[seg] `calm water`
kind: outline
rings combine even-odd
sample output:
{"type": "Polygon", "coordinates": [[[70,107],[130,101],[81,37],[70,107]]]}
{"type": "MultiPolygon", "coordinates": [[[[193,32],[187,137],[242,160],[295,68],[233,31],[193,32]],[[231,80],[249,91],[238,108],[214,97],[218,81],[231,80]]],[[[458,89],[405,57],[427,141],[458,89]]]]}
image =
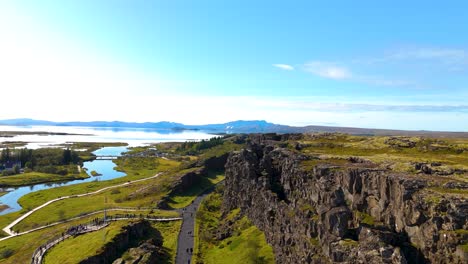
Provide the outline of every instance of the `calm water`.
{"type": "Polygon", "coordinates": [[[21,135],[13,137],[0,137],[0,142],[13,141],[27,142],[26,147],[34,149],[53,145],[62,144],[69,142],[120,142],[127,143],[131,146],[139,146],[151,143],[177,141],[209,139],[214,135],[199,131],[186,131],[162,130],[130,128],[101,128],[79,127],[40,126],[0,126],[0,131],[24,131],[31,132],[36,131],[61,133],[80,134],[78,135],[21,135]]]}
{"type": "MultiPolygon", "coordinates": [[[[31,148],[36,148],[47,147],[62,144],[69,142],[120,142],[127,143],[131,146],[139,146],[152,143],[176,141],[198,140],[210,138],[214,136],[205,132],[191,131],[176,132],[171,130],[161,131],[141,129],[101,128],[73,127],[33,126],[24,127],[8,126],[0,126],[0,131],[34,131],[59,132],[79,134],[84,135],[48,135],[44,136],[36,135],[22,135],[9,138],[5,137],[0,137],[0,142],[9,141],[17,141],[28,142],[26,147],[31,148]]],[[[75,180],[62,183],[39,184],[15,188],[9,188],[8,193],[0,197],[0,204],[7,204],[10,208],[0,212],[1,215],[18,211],[22,208],[17,202],[19,198],[31,192],[80,183],[95,181],[99,181],[108,180],[124,176],[126,174],[114,170],[115,164],[110,160],[95,160],[93,161],[84,163],[84,167],[88,169],[88,174],[94,170],[103,175],[82,180],[75,180]]],[[[126,151],[127,147],[106,147],[93,152],[99,156],[113,155],[117,156],[126,151]]]]}
{"type": "MultiPolygon", "coordinates": [[[[28,186],[7,189],[9,192],[0,198],[0,203],[8,205],[10,208],[1,212],[0,215],[18,211],[22,208],[18,203],[18,199],[24,195],[31,192],[48,189],[56,187],[70,185],[87,182],[109,180],[127,175],[125,173],[114,170],[115,164],[110,160],[95,160],[83,163],[83,167],[89,169],[87,170],[88,176],[94,170],[103,175],[95,177],[91,176],[91,178],[75,180],[59,183],[39,184],[28,186]]],[[[95,151],[94,154],[98,155],[113,155],[118,156],[123,152],[127,151],[127,147],[107,147],[95,151]]]]}

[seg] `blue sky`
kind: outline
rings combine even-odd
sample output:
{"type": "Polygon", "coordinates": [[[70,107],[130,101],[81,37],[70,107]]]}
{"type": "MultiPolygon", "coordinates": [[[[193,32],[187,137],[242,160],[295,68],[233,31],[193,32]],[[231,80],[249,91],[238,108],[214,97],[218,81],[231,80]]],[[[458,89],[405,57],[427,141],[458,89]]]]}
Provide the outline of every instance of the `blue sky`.
{"type": "Polygon", "coordinates": [[[31,107],[17,109],[15,99],[2,102],[1,119],[23,117],[54,120],[97,120],[152,121],[167,120],[188,123],[215,123],[241,119],[264,119],[272,122],[293,125],[328,125],[384,128],[468,131],[468,15],[468,3],[453,1],[448,4],[422,1],[263,1],[39,1],[0,1],[0,90],[20,92],[23,102],[31,107]]]}

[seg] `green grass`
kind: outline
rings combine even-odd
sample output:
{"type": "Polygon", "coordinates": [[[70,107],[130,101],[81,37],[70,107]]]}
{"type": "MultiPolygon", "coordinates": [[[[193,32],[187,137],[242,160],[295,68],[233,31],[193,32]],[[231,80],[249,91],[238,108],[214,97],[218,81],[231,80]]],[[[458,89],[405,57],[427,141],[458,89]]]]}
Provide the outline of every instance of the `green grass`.
{"type": "Polygon", "coordinates": [[[202,253],[201,255],[204,263],[223,264],[246,263],[274,263],[274,256],[272,248],[266,242],[264,234],[260,230],[250,223],[250,221],[245,217],[238,221],[239,226],[238,233],[224,240],[217,245],[213,244],[207,244],[203,245],[202,253]]]}
{"type": "Polygon", "coordinates": [[[74,198],[58,201],[33,213],[27,218],[12,228],[16,231],[23,231],[27,230],[50,223],[78,216],[83,214],[105,209],[105,208],[126,207],[154,207],[159,200],[170,191],[169,187],[163,187],[168,186],[172,180],[171,175],[167,174],[153,179],[132,184],[127,186],[114,189],[110,189],[104,192],[88,196],[74,198]]]}
{"type": "Polygon", "coordinates": [[[221,193],[223,188],[218,188],[215,192],[206,197],[197,213],[196,226],[195,231],[196,231],[194,263],[202,262],[207,264],[214,263],[219,264],[250,263],[275,263],[272,247],[266,243],[264,234],[249,221],[245,216],[240,218],[240,210],[236,209],[232,211],[223,219],[221,215],[220,209],[222,198],[221,193]],[[220,226],[228,221],[234,221],[233,228],[233,232],[231,236],[221,241],[213,240],[213,234],[220,226]]]}
{"type": "MultiPolygon", "coordinates": [[[[54,203],[36,212],[13,228],[22,231],[48,223],[70,218],[109,207],[140,207],[154,206],[159,200],[170,192],[174,182],[178,180],[181,162],[177,161],[158,158],[122,158],[115,161],[118,169],[125,172],[128,176],[108,181],[92,182],[55,188],[47,190],[30,193],[21,198],[19,202],[23,207],[21,211],[0,216],[0,227],[2,228],[27,211],[52,199],[64,196],[91,192],[102,188],[152,176],[159,172],[165,172],[157,178],[137,183],[133,182],[131,185],[108,190],[96,195],[68,199],[54,203]]],[[[99,214],[62,224],[25,235],[9,239],[0,243],[0,251],[13,252],[11,257],[1,260],[0,263],[25,263],[29,262],[32,251],[49,239],[61,233],[68,226],[78,223],[82,223],[101,214],[99,214]]],[[[161,232],[165,238],[164,245],[175,261],[175,255],[178,235],[180,227],[180,221],[168,223],[157,223],[161,232]]],[[[175,204],[185,204],[190,203],[193,195],[220,181],[224,176],[217,174],[208,177],[206,182],[190,190],[191,193],[175,196],[175,204]]],[[[158,210],[154,210],[153,215],[168,217],[174,217],[178,213],[158,210]]],[[[219,148],[212,153],[225,153],[226,149],[219,148]]],[[[109,211],[107,215],[114,215],[121,212],[109,211]]],[[[144,211],[143,215],[150,211],[144,211]]]]}
{"type": "Polygon", "coordinates": [[[371,226],[373,226],[377,223],[375,223],[375,219],[370,215],[369,214],[358,211],[354,211],[358,219],[359,218],[361,223],[371,226]]]}
{"type": "Polygon", "coordinates": [[[343,239],[345,240],[340,240],[339,243],[340,245],[350,247],[357,247],[359,244],[359,242],[351,239],[343,239]]]}
{"type": "Polygon", "coordinates": [[[97,176],[101,176],[103,174],[98,173],[98,172],[94,170],[90,172],[91,175],[95,177],[97,176]]]}
{"type": "Polygon", "coordinates": [[[204,159],[206,158],[215,157],[213,156],[219,157],[230,152],[234,151],[239,150],[244,147],[243,145],[232,143],[234,142],[229,141],[225,141],[224,144],[220,145],[204,150],[201,151],[200,158],[204,159]]]}
{"type": "Polygon", "coordinates": [[[188,206],[195,198],[206,190],[212,187],[223,180],[225,179],[224,174],[222,174],[211,172],[206,177],[202,177],[200,182],[191,186],[186,192],[182,193],[178,193],[171,195],[169,205],[173,208],[182,208],[188,206]]]}
{"type": "Polygon", "coordinates": [[[317,246],[319,246],[320,243],[318,238],[316,237],[314,238],[310,238],[309,241],[312,245],[317,246]]]}
{"type": "Polygon", "coordinates": [[[157,161],[148,162],[149,164],[141,163],[143,162],[137,163],[142,167],[138,168],[134,166],[128,166],[127,168],[128,161],[117,161],[119,169],[127,173],[127,176],[107,181],[91,182],[66,186],[30,193],[20,198],[19,201],[23,208],[33,208],[53,199],[64,196],[71,195],[80,194],[95,191],[102,188],[123,183],[130,181],[152,176],[159,172],[168,171],[177,167],[181,163],[174,161],[157,158],[153,158],[157,161]]]}
{"type": "Polygon", "coordinates": [[[466,189],[455,189],[439,187],[430,187],[427,189],[434,191],[438,193],[445,194],[459,194],[468,196],[468,190],[466,189]]]}
{"type": "MultiPolygon", "coordinates": [[[[348,168],[362,167],[362,164],[354,164],[347,160],[351,157],[356,157],[372,162],[363,165],[392,171],[412,177],[420,178],[428,181],[429,185],[425,190],[425,202],[438,205],[443,195],[468,197],[468,191],[461,188],[445,188],[444,184],[451,182],[468,182],[468,139],[445,138],[441,139],[422,137],[399,137],[377,136],[354,136],[342,134],[321,134],[317,135],[306,135],[299,141],[302,146],[300,152],[311,158],[300,163],[304,170],[312,170],[314,166],[321,164],[336,165],[344,169],[348,168]],[[440,164],[432,166],[432,174],[425,174],[415,168],[415,163],[440,164]]],[[[373,218],[367,215],[362,215],[361,223],[371,225],[378,225],[373,218]]],[[[288,145],[292,151],[296,151],[296,141],[290,141],[288,145]]]]}
{"type": "MultiPolygon", "coordinates": [[[[129,223],[128,221],[118,221],[105,228],[98,231],[67,239],[56,246],[46,255],[44,262],[46,264],[65,264],[69,263],[72,264],[77,263],[86,258],[100,253],[105,244],[109,242],[122,231],[121,228],[129,223]]],[[[163,246],[167,251],[174,262],[177,249],[177,239],[181,224],[180,220],[173,222],[152,222],[151,225],[160,232],[163,238],[163,246]]]]}
{"type": "Polygon", "coordinates": [[[51,239],[59,235],[71,226],[81,223],[85,223],[96,217],[102,217],[102,213],[101,215],[94,216],[82,219],[78,221],[73,221],[37,231],[27,234],[11,238],[0,242],[0,252],[4,250],[10,250],[14,252],[13,255],[8,258],[0,259],[0,263],[10,263],[14,264],[21,263],[30,263],[31,257],[34,250],[51,239]]]}
{"type": "MultiPolygon", "coordinates": [[[[24,230],[28,230],[36,226],[42,225],[60,220],[62,216],[66,219],[86,213],[104,209],[106,207],[142,207],[153,206],[161,197],[169,192],[173,176],[168,172],[157,178],[132,184],[123,188],[112,189],[96,195],[68,199],[54,203],[36,212],[17,225],[14,229],[24,230]]],[[[134,175],[139,171],[133,167],[128,168],[128,176],[108,181],[92,182],[61,187],[30,193],[20,198],[19,202],[23,207],[22,211],[0,216],[0,227],[2,228],[22,214],[31,209],[52,199],[63,196],[91,192],[105,187],[155,175],[159,171],[171,171],[178,167],[179,162],[157,158],[157,166],[153,167],[154,163],[150,164],[151,168],[140,163],[142,167],[138,175],[134,175]]],[[[127,172],[127,168],[125,164],[121,164],[121,168],[127,172]]],[[[3,236],[7,235],[2,232],[3,236]]]]}
{"type": "Polygon", "coordinates": [[[151,225],[159,231],[163,237],[163,246],[168,252],[171,257],[172,261],[172,263],[175,263],[176,253],[177,253],[178,237],[182,222],[180,221],[174,221],[170,222],[155,222],[151,225]]]}
{"type": "Polygon", "coordinates": [[[78,263],[88,257],[98,254],[106,243],[109,243],[117,235],[122,232],[122,228],[130,223],[126,221],[116,221],[118,222],[113,222],[108,226],[100,230],[69,238],[58,244],[47,253],[44,259],[43,263],[48,264],[71,264],[78,263]]]}
{"type": "Polygon", "coordinates": [[[468,243],[464,243],[466,244],[463,244],[459,246],[464,252],[468,252],[468,243]]]}
{"type": "Polygon", "coordinates": [[[30,172],[11,176],[0,176],[0,186],[9,187],[13,187],[31,185],[41,183],[57,182],[88,178],[89,177],[86,173],[76,174],[63,175],[51,174],[36,172],[30,172]]]}

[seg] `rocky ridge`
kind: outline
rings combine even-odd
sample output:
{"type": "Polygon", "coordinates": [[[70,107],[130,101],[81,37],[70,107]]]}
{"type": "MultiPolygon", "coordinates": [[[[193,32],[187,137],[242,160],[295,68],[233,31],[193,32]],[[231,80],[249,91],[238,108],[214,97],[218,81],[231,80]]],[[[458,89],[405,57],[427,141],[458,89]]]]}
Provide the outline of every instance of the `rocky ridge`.
{"type": "Polygon", "coordinates": [[[283,141],[285,136],[258,135],[250,138],[248,148],[230,155],[226,164],[226,176],[223,209],[226,214],[237,207],[260,229],[265,232],[267,241],[273,246],[277,263],[328,263],[332,262],[353,263],[468,263],[468,203],[464,195],[445,195],[435,198],[426,190],[435,183],[430,180],[413,175],[401,174],[373,166],[363,161],[353,166],[338,166],[317,163],[312,169],[301,166],[302,162],[311,158],[284,147],[283,141]]]}

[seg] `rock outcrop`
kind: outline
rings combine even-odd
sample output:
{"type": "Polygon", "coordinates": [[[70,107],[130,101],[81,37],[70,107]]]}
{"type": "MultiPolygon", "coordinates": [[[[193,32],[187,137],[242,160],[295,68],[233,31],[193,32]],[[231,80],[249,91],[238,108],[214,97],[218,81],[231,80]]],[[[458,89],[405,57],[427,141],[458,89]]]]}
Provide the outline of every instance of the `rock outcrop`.
{"type": "MultiPolygon", "coordinates": [[[[80,262],[80,264],[92,264],[113,263],[113,261],[117,259],[128,249],[134,246],[136,242],[147,236],[150,232],[155,233],[149,222],[143,220],[129,225],[122,228],[122,232],[117,235],[100,250],[97,254],[86,259],[80,262]]],[[[137,258],[147,260],[150,262],[138,262],[141,263],[156,263],[151,261],[158,258],[160,252],[162,252],[162,239],[160,234],[155,237],[159,237],[159,239],[148,240],[139,246],[141,255],[137,258]],[[150,253],[143,249],[151,247],[155,251],[150,253]],[[149,242],[152,242],[150,246],[149,242]]],[[[133,257],[137,253],[138,249],[134,249],[133,252],[134,252],[133,257]]],[[[115,263],[127,263],[119,260],[115,263]]]]}
{"type": "Polygon", "coordinates": [[[191,165],[194,169],[191,171],[187,172],[174,176],[179,178],[172,184],[170,188],[171,192],[160,200],[157,205],[157,208],[167,210],[174,209],[169,206],[171,196],[175,195],[179,193],[183,193],[190,189],[193,186],[197,184],[201,181],[203,177],[207,177],[211,172],[223,171],[229,154],[224,154],[222,155],[208,158],[200,161],[191,165]]]}
{"type": "Polygon", "coordinates": [[[332,262],[351,263],[468,263],[465,245],[468,239],[468,203],[466,197],[444,196],[435,200],[425,191],[431,182],[416,175],[399,174],[369,166],[365,162],[357,163],[352,166],[334,166],[317,163],[312,169],[305,169],[300,163],[310,158],[295,151],[282,148],[282,144],[273,144],[263,136],[249,138],[250,146],[246,149],[231,154],[226,163],[226,175],[223,207],[225,212],[238,208],[260,229],[265,232],[266,239],[273,247],[276,257],[277,263],[328,263],[332,262]]]}
{"type": "Polygon", "coordinates": [[[114,261],[113,264],[145,264],[162,263],[169,258],[167,253],[163,247],[163,241],[160,239],[150,239],[143,242],[137,247],[131,248],[125,253],[125,257],[120,258],[114,261]]]}

